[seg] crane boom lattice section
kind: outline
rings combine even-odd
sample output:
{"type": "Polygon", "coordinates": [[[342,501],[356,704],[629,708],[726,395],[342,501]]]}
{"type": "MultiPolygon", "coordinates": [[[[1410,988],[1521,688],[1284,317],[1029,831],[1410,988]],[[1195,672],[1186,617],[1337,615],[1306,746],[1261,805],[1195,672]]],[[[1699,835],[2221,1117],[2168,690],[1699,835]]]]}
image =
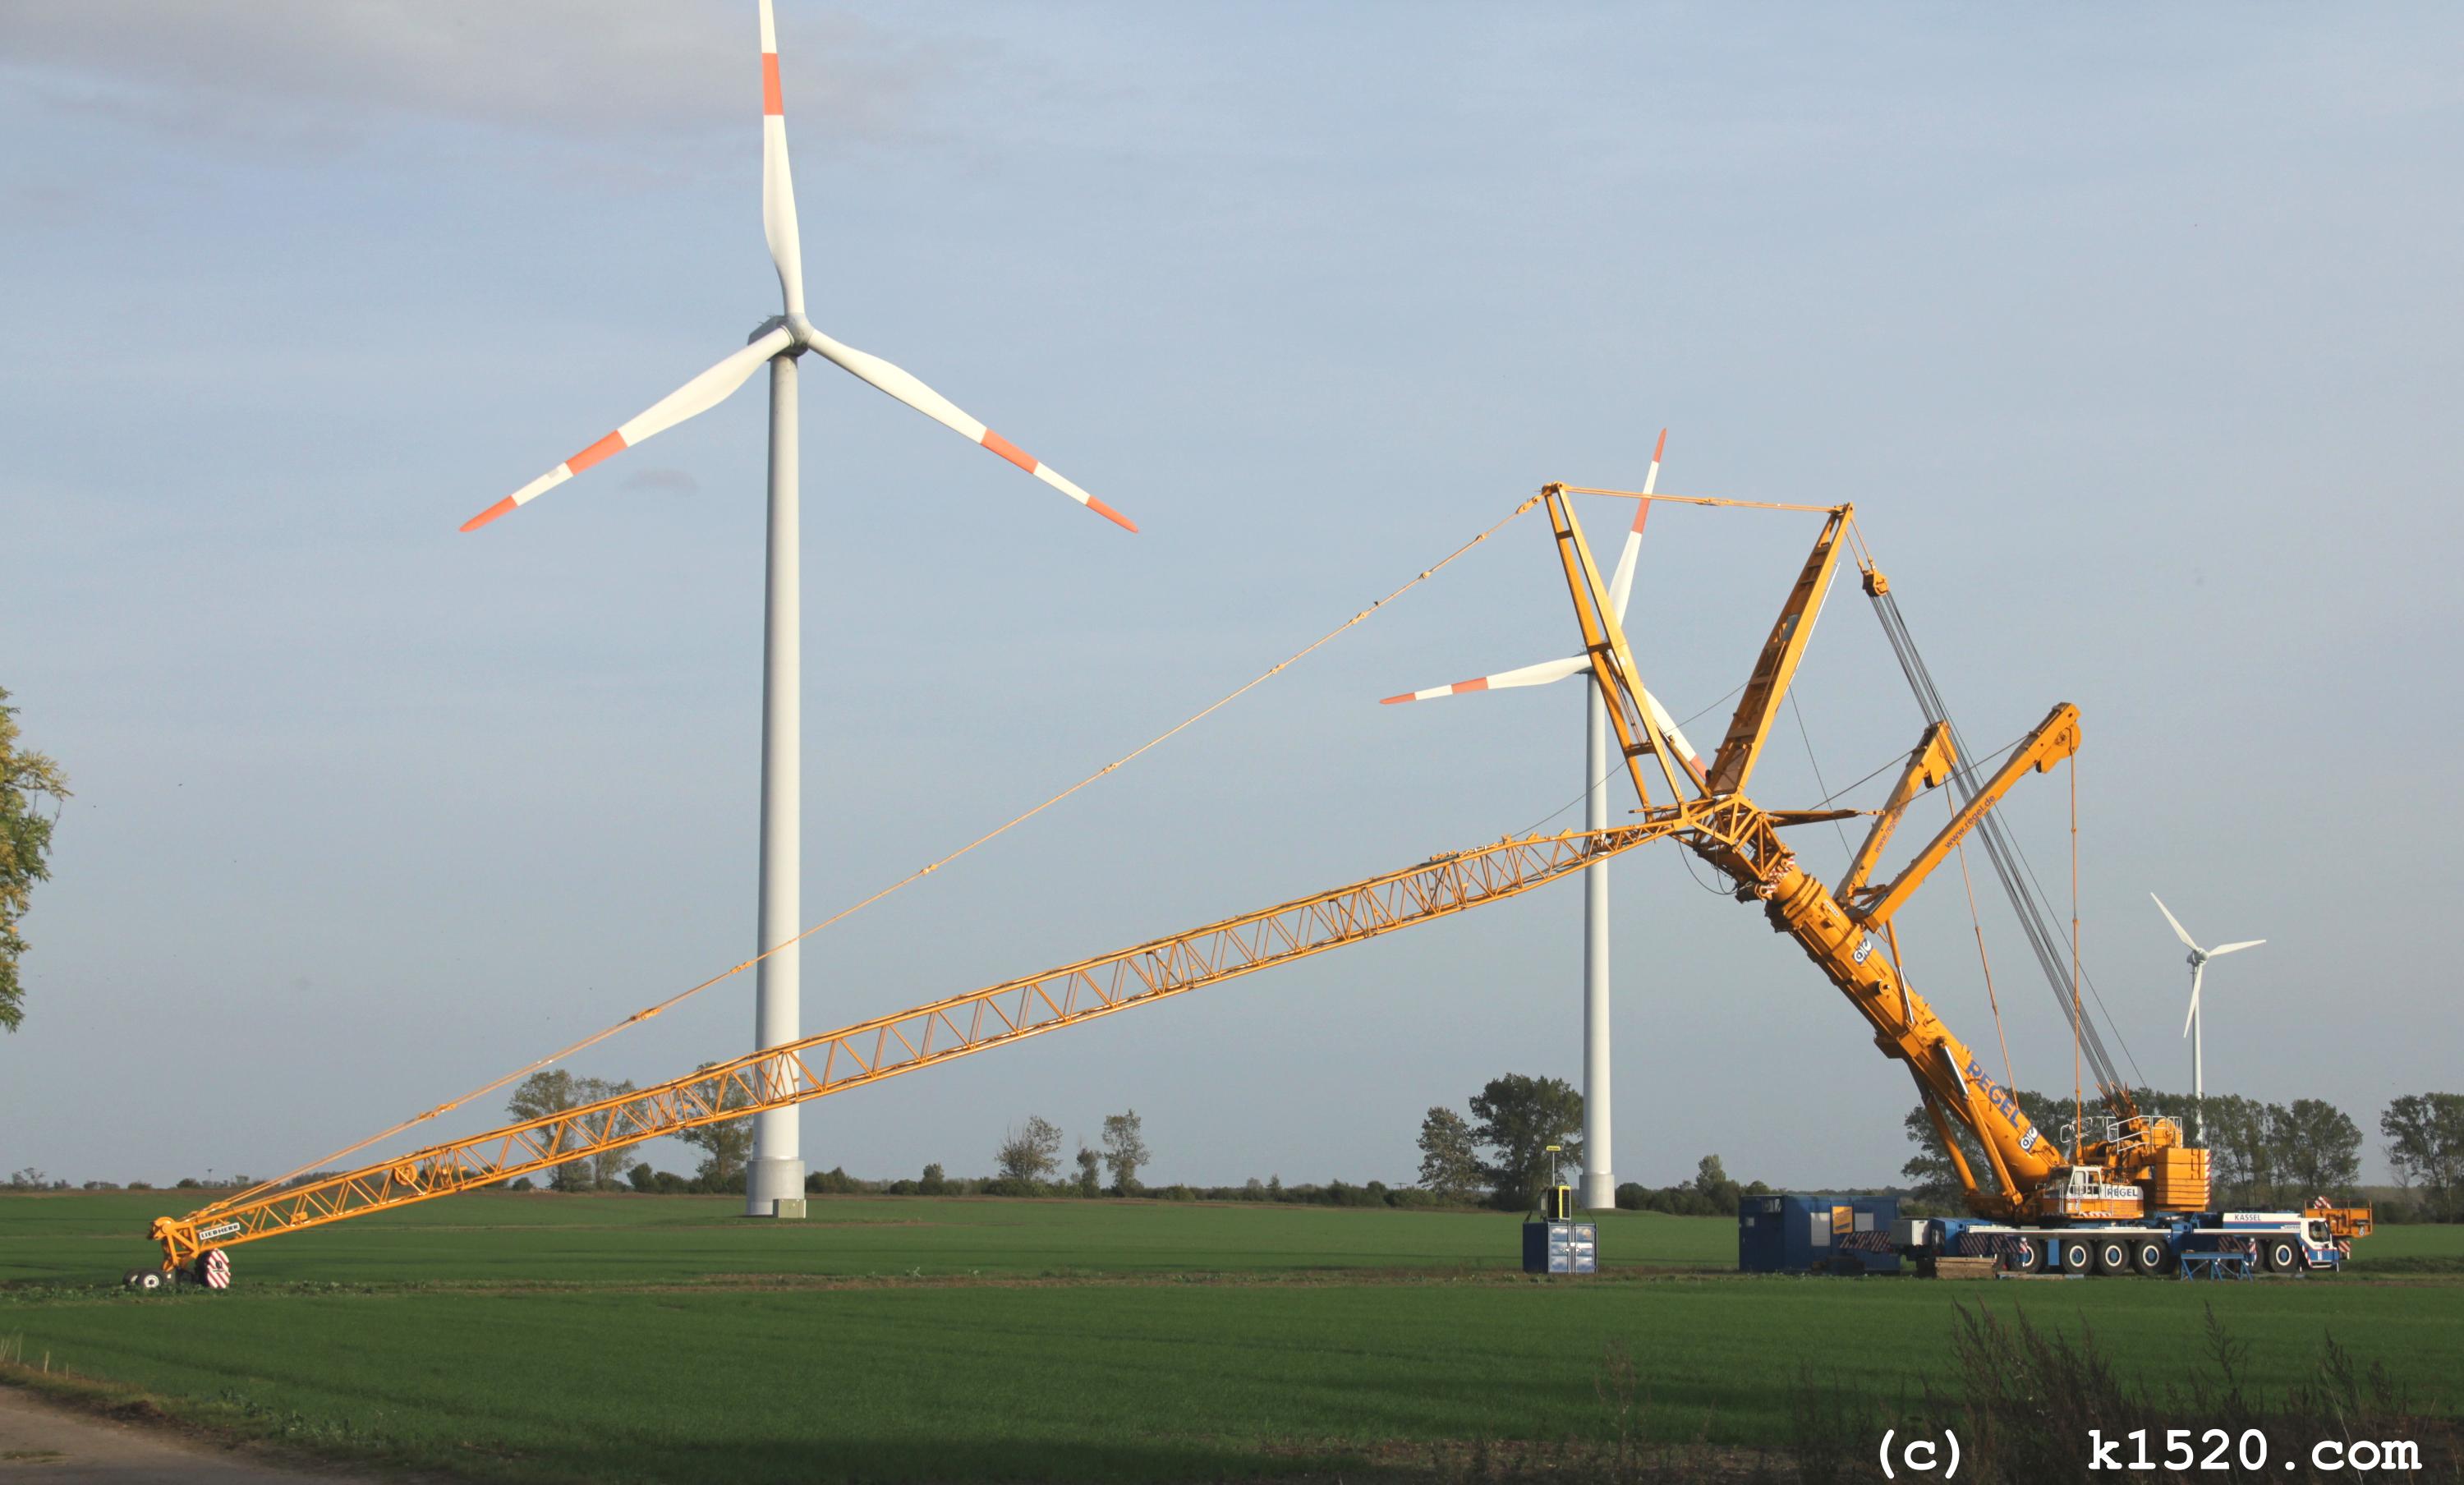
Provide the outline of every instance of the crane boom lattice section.
{"type": "Polygon", "coordinates": [[[155,1223],[152,1235],[176,1266],[204,1252],[477,1188],[602,1151],[845,1091],[1516,896],[1688,826],[1683,812],[1669,811],[1630,827],[1500,841],[1101,956],[775,1047],[624,1096],[413,1152],[390,1161],[155,1223]]]}

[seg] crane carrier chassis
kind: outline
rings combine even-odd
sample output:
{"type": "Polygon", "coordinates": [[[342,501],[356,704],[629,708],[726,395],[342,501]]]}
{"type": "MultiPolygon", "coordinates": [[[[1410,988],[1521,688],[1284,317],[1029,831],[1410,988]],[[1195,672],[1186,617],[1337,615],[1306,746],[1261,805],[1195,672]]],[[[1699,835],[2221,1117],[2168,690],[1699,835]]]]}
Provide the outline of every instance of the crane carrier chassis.
{"type": "Polygon", "coordinates": [[[1648,842],[1668,837],[1714,869],[1738,903],[1760,906],[1773,930],[1792,938],[1861,1019],[1877,1049],[1905,1068],[1959,1180],[1969,1216],[1903,1221],[1891,1237],[1923,1273],[1950,1258],[1993,1257],[2012,1272],[2106,1274],[2336,1269],[2370,1226],[2367,1209],[2223,1210],[2211,1201],[2209,1151],[2189,1145],[2176,1119],[2142,1112],[2080,1009],[2076,941],[2020,915],[2073,1029],[2073,1053],[2094,1075],[2097,1108],[2049,1139],[1916,991],[1903,970],[1894,917],[1927,875],[1974,831],[2012,889],[1995,805],[2021,777],[2067,763],[2081,742],[2078,709],[2057,704],[1988,778],[1965,751],[1879,571],[1857,535],[1851,506],[1763,506],[1824,514],[1824,525],[1756,659],[1716,755],[1704,768],[1650,692],[1568,497],[1583,493],[1707,505],[1750,503],[1551,484],[1522,509],[1545,502],[1582,638],[1581,659],[1600,692],[1638,806],[1633,823],[1604,830],[1502,840],[1086,961],[760,1050],[672,1080],[349,1170],[261,1185],[153,1225],[162,1269],[129,1275],[145,1289],[191,1278],[217,1289],[229,1283],[231,1247],[486,1186],[649,1140],[834,1095],[1516,896],[1648,842]],[[1744,792],[1807,646],[1842,552],[1852,542],[1874,607],[1928,722],[1882,809],[1765,809],[1744,792]],[[1811,875],[1781,831],[1869,813],[1874,820],[1836,888],[1811,875]],[[1874,876],[1885,842],[1919,793],[1949,782],[1961,801],[1940,831],[1886,882],[1874,876]]]}
{"type": "Polygon", "coordinates": [[[2339,1269],[2349,1255],[2351,1236],[2366,1236],[2371,1230],[2368,1216],[2339,1208],[2330,1211],[2233,1211],[2161,1214],[2135,1222],[2026,1227],[1974,1217],[1903,1218],[1893,1227],[1892,1245],[1924,1276],[1931,1276],[1942,1258],[1991,1258],[2002,1272],[2026,1275],[2047,1274],[2111,1276],[2239,1277],[2339,1269]]]}

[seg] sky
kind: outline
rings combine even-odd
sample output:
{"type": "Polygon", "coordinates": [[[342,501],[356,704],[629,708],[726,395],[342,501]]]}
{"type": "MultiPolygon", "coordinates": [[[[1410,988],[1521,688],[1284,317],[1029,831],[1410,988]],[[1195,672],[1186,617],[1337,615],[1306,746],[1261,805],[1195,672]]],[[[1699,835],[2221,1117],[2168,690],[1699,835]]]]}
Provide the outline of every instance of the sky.
{"type": "MultiPolygon", "coordinates": [[[[2130,1068],[2179,1088],[2187,969],[2151,890],[2208,942],[2266,937],[2210,975],[2211,1089],[2337,1101],[2369,1131],[2391,1096],[2458,1085],[2443,850],[2459,822],[2455,408],[2464,398],[2464,20],[2453,9],[850,5],[780,4],[810,316],[825,332],[897,362],[1141,524],[1133,538],[814,359],[803,380],[804,917],[816,920],[1003,821],[1252,677],[1505,516],[1546,481],[1633,488],[1665,425],[1664,492],[1854,505],[1963,733],[1991,747],[2077,702],[2080,944],[2130,1068]]],[[[107,1181],[291,1170],[743,960],[755,938],[765,407],[759,385],[471,536],[456,525],[733,349],[780,304],[761,232],[752,2],[0,0],[0,685],[75,786],[28,922],[26,1024],[0,1041],[0,1166],[107,1181]]],[[[863,1019],[1528,830],[1580,824],[1582,699],[1573,684],[1390,708],[1378,697],[1561,655],[1576,647],[1544,520],[1533,514],[1232,706],[978,853],[806,942],[806,1029],[863,1019]]],[[[806,1108],[806,1160],[869,1176],[987,1171],[1004,1128],[1037,1113],[1090,1143],[1107,1113],[1139,1112],[1158,1182],[1412,1180],[1419,1118],[1507,1072],[1580,1078],[1580,895],[1571,884],[806,1108]]],[[[1617,1178],[1669,1184],[1716,1151],[1734,1176],[1795,1187],[1893,1179],[1912,1090],[1803,955],[1659,847],[1613,865],[1617,1178]]],[[[1708,743],[1819,523],[1809,515],[1661,506],[1649,525],[1630,623],[1648,683],[1708,743]]],[[[1771,808],[1807,804],[1906,752],[1922,723],[1862,595],[1839,586],[1752,791],[1771,808]]],[[[2070,1038],[1990,881],[1977,882],[2000,1036],[1956,875],[1937,875],[1901,919],[1908,972],[1953,1030],[2035,1088],[2069,1083],[2070,1038]]],[[[575,1072],[650,1082],[751,1048],[750,974],[576,1059],[575,1072]]],[[[2007,818],[2066,909],[2072,778],[2019,787],[2007,818]]],[[[1836,880],[1843,836],[1799,832],[1810,869],[1836,880]]],[[[1604,541],[1632,507],[1601,499],[1579,512],[1604,541]]],[[[487,1128],[489,1098],[423,1132],[487,1128]]]]}

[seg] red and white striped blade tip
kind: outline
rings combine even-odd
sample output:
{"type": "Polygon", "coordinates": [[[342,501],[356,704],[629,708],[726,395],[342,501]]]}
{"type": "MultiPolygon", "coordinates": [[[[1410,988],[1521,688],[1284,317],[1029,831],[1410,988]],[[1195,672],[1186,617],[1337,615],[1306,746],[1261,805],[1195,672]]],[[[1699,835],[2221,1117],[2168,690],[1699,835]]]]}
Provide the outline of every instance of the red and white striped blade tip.
{"type": "Polygon", "coordinates": [[[517,502],[509,495],[463,523],[458,529],[465,533],[472,532],[491,522],[517,508],[517,502]]]}
{"type": "Polygon", "coordinates": [[[1668,432],[1664,427],[1659,434],[1653,457],[1653,463],[1661,462],[1663,454],[1668,432]]]}
{"type": "Polygon", "coordinates": [[[1139,527],[1133,521],[1098,499],[1089,496],[1087,504],[1089,509],[1133,534],[1139,532],[1139,527]]]}
{"type": "Polygon", "coordinates": [[[1412,693],[1406,693],[1381,698],[1380,704],[1396,704],[1486,690],[1489,686],[1489,677],[1481,677],[1412,693]]]}

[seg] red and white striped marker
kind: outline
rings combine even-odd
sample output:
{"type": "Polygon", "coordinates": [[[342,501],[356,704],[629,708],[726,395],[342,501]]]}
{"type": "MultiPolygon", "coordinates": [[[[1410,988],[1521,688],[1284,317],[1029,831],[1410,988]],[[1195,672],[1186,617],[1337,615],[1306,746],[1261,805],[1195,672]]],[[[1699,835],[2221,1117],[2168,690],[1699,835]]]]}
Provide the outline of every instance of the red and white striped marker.
{"type": "MultiPolygon", "coordinates": [[[[1639,543],[1653,501],[1645,498],[1637,501],[1638,507],[1610,583],[1611,602],[1616,614],[1621,622],[1627,610],[1639,557],[1639,543]]],[[[1645,497],[1654,493],[1668,432],[1664,427],[1660,432],[1644,483],[1645,497]]]]}
{"type": "Polygon", "coordinates": [[[1139,529],[1133,521],[960,410],[912,374],[883,359],[844,344],[813,328],[805,318],[799,231],[784,127],[782,92],[772,0],[761,0],[759,7],[762,85],[763,225],[782,292],[784,322],[696,377],[642,413],[462,524],[466,533],[485,525],[605,459],[715,405],[739,388],[768,359],[800,346],[810,349],[880,390],[959,433],[1129,531],[1139,529]]]}
{"type": "MultiPolygon", "coordinates": [[[[1380,704],[1396,704],[1485,691],[1549,684],[1589,668],[1588,657],[1575,656],[1382,698],[1380,704]]],[[[1638,500],[1638,508],[1611,583],[1611,602],[1617,619],[1623,622],[1639,553],[1639,541],[1652,501],[1638,500]]],[[[1640,693],[1655,735],[1667,738],[1686,769],[1699,784],[1707,784],[1707,773],[1692,745],[1655,697],[1646,690],[1640,693]]],[[[1646,495],[1654,492],[1668,432],[1661,430],[1643,487],[1646,495]]]]}
{"type": "Polygon", "coordinates": [[[1133,521],[988,428],[909,372],[881,358],[844,344],[815,329],[803,337],[811,349],[878,389],[993,453],[1089,509],[1133,533],[1139,529],[1133,521]]]}
{"type": "Polygon", "coordinates": [[[763,101],[762,123],[762,211],[765,237],[781,280],[785,312],[792,320],[800,320],[804,312],[800,236],[784,127],[782,96],[772,0],[759,0],[759,25],[763,101]]]}
{"type": "Polygon", "coordinates": [[[1582,657],[1571,657],[1446,685],[1381,698],[1381,704],[1395,704],[1485,691],[1552,683],[1588,667],[1588,660],[1582,657]]]}
{"type": "Polygon", "coordinates": [[[794,343],[794,333],[782,324],[699,374],[650,408],[464,523],[460,529],[469,532],[485,525],[596,464],[716,405],[739,388],[760,366],[794,343]]]}

